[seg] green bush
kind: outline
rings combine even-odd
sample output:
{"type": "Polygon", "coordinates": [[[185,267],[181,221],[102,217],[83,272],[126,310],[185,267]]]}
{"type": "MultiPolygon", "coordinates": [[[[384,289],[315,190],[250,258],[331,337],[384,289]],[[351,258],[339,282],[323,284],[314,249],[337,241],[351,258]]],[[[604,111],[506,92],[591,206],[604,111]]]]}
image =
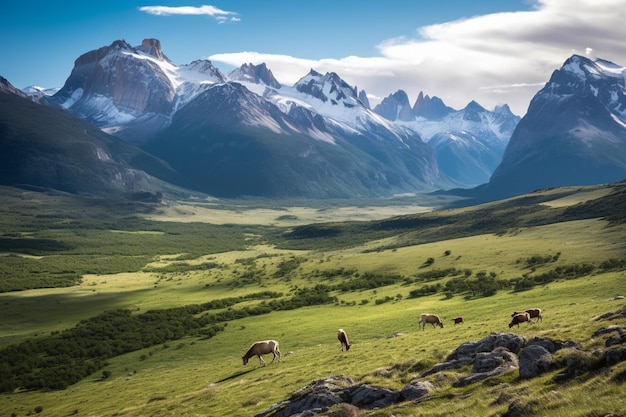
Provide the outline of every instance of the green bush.
{"type": "Polygon", "coordinates": [[[409,298],[416,298],[430,295],[435,294],[438,292],[442,289],[442,285],[438,283],[437,284],[429,285],[425,285],[417,289],[413,290],[411,290],[409,294],[409,298]]]}

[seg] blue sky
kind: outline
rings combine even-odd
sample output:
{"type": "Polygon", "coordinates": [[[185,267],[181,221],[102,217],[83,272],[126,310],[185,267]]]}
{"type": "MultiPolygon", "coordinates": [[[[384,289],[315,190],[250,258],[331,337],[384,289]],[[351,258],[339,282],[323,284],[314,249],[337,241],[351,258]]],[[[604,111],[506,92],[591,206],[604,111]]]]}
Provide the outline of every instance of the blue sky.
{"type": "Polygon", "coordinates": [[[225,72],[244,63],[266,63],[280,82],[291,85],[312,68],[322,73],[335,71],[349,83],[367,91],[373,103],[401,88],[407,92],[412,104],[420,91],[441,97],[450,107],[461,108],[473,99],[488,108],[507,102],[517,114],[524,115],[530,98],[544,85],[553,70],[574,53],[607,59],[626,66],[626,0],[390,0],[382,2],[362,0],[297,2],[292,0],[166,1],[111,0],[102,2],[8,0],[0,14],[0,34],[4,44],[0,51],[0,74],[19,89],[28,86],[61,87],[71,72],[74,60],[84,53],[121,39],[138,46],[145,37],[161,40],[163,51],[175,64],[182,65],[197,59],[208,58],[225,72]]]}

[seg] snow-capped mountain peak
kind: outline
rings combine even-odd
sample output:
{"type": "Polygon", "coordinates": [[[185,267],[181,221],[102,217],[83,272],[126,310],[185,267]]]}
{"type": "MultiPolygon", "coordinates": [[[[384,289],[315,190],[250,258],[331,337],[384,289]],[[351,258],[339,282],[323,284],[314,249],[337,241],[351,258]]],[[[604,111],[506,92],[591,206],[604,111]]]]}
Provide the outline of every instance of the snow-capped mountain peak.
{"type": "Polygon", "coordinates": [[[361,102],[358,99],[356,88],[350,86],[334,72],[326,73],[324,76],[312,69],[307,75],[299,80],[294,86],[297,91],[310,95],[320,100],[325,103],[329,102],[335,106],[340,103],[347,107],[353,107],[361,102]]]}
{"type": "Polygon", "coordinates": [[[554,71],[549,81],[539,93],[531,100],[531,107],[534,101],[557,100],[576,94],[584,94],[594,96],[607,107],[615,117],[619,118],[622,122],[626,122],[626,67],[619,66],[609,61],[600,59],[592,60],[576,54],[567,59],[559,70],[554,71]]]}
{"type": "Polygon", "coordinates": [[[244,64],[240,67],[232,71],[228,75],[228,79],[236,81],[240,81],[257,84],[263,84],[275,89],[280,89],[281,85],[275,78],[272,73],[267,67],[265,63],[257,65],[251,64],[244,64]]]}

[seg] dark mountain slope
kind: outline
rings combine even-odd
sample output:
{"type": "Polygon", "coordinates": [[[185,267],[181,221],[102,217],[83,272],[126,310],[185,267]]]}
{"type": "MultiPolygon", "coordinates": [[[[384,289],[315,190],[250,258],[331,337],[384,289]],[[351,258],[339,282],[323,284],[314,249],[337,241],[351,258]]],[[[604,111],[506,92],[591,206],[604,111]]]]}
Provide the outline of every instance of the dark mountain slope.
{"type": "Polygon", "coordinates": [[[7,185],[26,184],[74,193],[88,193],[95,194],[143,191],[163,191],[165,184],[160,180],[177,181],[177,175],[166,163],[118,139],[108,135],[90,124],[75,118],[63,110],[43,106],[3,90],[0,94],[0,183],[7,185]]]}
{"type": "Polygon", "coordinates": [[[626,178],[626,90],[623,76],[618,76],[617,65],[603,61],[592,61],[576,55],[566,61],[561,69],[554,72],[549,82],[531,101],[528,112],[516,127],[499,166],[483,191],[489,191],[498,196],[514,195],[541,188],[608,183],[626,178]]]}
{"type": "Polygon", "coordinates": [[[228,83],[208,89],[175,114],[169,127],[156,138],[144,145],[144,149],[168,161],[186,180],[187,187],[223,197],[252,196],[276,197],[297,196],[320,198],[355,196],[373,196],[388,193],[394,189],[405,189],[409,185],[420,185],[413,174],[402,175],[403,168],[389,167],[382,160],[390,157],[382,150],[375,154],[356,138],[352,138],[356,144],[352,144],[346,139],[333,143],[322,140],[316,140],[300,132],[326,126],[318,117],[302,108],[292,114],[284,114],[273,104],[262,99],[238,83],[228,83]]]}

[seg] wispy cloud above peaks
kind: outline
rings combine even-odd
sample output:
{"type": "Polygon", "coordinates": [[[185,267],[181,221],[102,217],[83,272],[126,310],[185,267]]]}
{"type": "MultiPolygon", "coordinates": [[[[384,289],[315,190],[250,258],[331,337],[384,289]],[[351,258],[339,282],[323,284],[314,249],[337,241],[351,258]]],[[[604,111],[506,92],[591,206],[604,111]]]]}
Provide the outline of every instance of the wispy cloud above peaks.
{"type": "Polygon", "coordinates": [[[626,8],[623,0],[529,0],[532,7],[527,10],[481,14],[414,28],[416,32],[380,41],[376,47],[378,53],[374,56],[354,56],[332,59],[301,59],[268,53],[223,53],[210,56],[211,60],[237,66],[245,62],[266,63],[279,81],[289,84],[305,69],[312,68],[319,72],[336,71],[348,82],[366,90],[370,94],[381,97],[403,88],[413,100],[421,90],[439,96],[451,106],[461,108],[473,99],[490,108],[503,103],[509,104],[517,114],[524,114],[530,99],[547,81],[551,73],[574,53],[596,54],[619,63],[621,57],[626,56],[626,24],[626,8]]]}
{"type": "Polygon", "coordinates": [[[89,8],[79,7],[72,1],[54,2],[54,7],[33,7],[33,3],[49,5],[49,0],[8,1],[0,14],[0,38],[7,40],[0,49],[0,75],[21,88],[31,85],[62,86],[77,56],[121,38],[138,45],[145,38],[158,38],[168,57],[178,65],[206,57],[225,72],[246,63],[266,64],[280,83],[293,84],[313,69],[321,73],[335,72],[351,85],[367,92],[372,106],[378,104],[375,97],[385,97],[402,88],[413,102],[420,92],[442,98],[450,107],[461,108],[473,99],[488,109],[506,102],[516,114],[524,114],[532,97],[548,80],[552,72],[574,53],[599,58],[623,65],[626,55],[626,0],[439,0],[435,2],[396,0],[386,0],[383,8],[379,2],[351,2],[332,0],[318,0],[304,12],[298,7],[287,7],[288,2],[257,1],[217,2],[213,0],[133,0],[94,2],[89,8]],[[46,48],[41,48],[41,39],[46,39],[46,48]],[[41,62],[47,62],[45,71],[41,70],[41,62]]]}
{"type": "Polygon", "coordinates": [[[160,16],[183,15],[203,15],[213,17],[219,22],[231,21],[236,22],[241,20],[236,12],[226,11],[211,5],[203,5],[201,6],[179,6],[175,7],[167,6],[144,6],[139,8],[140,11],[150,14],[160,16]]]}

